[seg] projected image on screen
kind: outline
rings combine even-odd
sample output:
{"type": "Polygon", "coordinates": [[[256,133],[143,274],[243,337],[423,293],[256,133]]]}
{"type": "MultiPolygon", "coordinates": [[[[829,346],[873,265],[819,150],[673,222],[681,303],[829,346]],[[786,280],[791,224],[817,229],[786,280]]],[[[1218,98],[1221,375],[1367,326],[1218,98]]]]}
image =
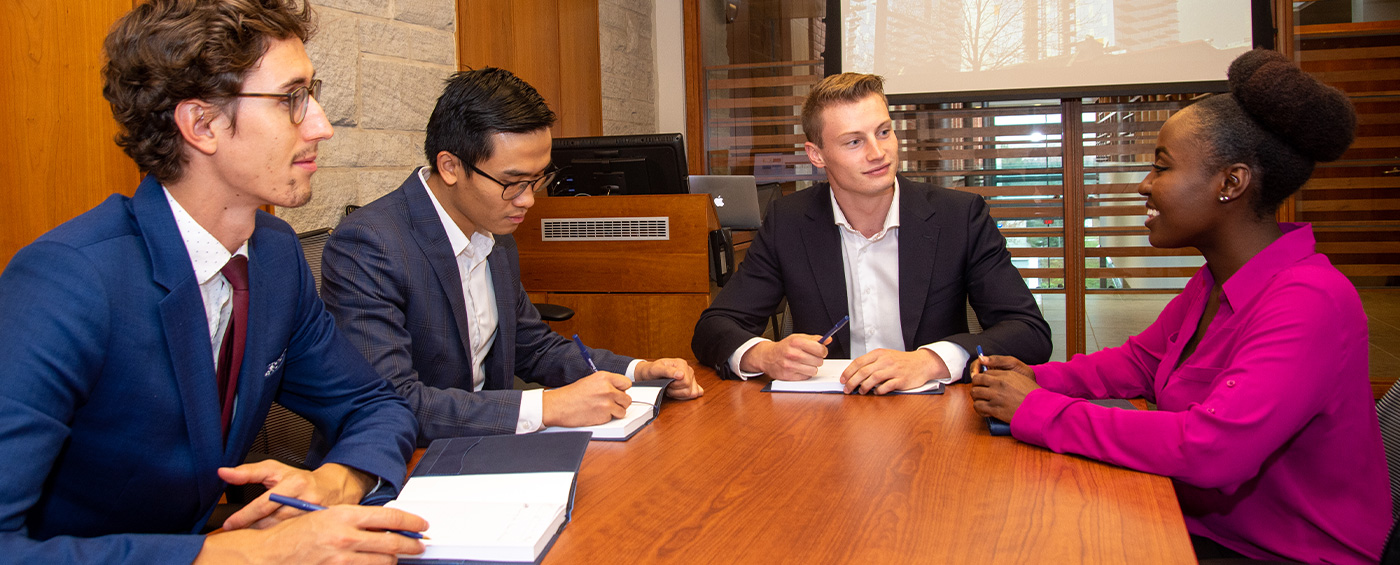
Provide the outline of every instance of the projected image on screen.
{"type": "Polygon", "coordinates": [[[1021,90],[1224,80],[1230,61],[1251,46],[1250,2],[1246,0],[842,0],[842,70],[884,75],[887,95],[901,94],[1021,90]]]}

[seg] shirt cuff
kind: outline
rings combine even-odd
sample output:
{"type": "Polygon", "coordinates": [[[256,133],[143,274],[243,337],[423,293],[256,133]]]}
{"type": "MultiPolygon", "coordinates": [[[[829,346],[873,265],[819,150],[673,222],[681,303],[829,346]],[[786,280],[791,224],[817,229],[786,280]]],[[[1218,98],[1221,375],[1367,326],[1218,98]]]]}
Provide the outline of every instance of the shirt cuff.
{"type": "Polygon", "coordinates": [[[741,360],[744,354],[758,344],[765,341],[772,341],[761,337],[755,337],[750,339],[736,349],[729,359],[729,366],[732,372],[744,380],[762,375],[762,373],[749,373],[741,370],[741,360]]]}
{"type": "Polygon", "coordinates": [[[520,406],[516,429],[517,434],[531,433],[537,431],[542,427],[543,395],[544,389],[521,390],[520,406]]]}
{"type": "Polygon", "coordinates": [[[640,359],[633,359],[629,364],[625,371],[625,375],[631,382],[636,382],[635,373],[636,368],[642,360],[640,359]]]}
{"type": "Polygon", "coordinates": [[[941,341],[919,347],[931,351],[943,361],[949,372],[949,377],[936,380],[945,384],[949,384],[958,381],[962,376],[970,360],[970,355],[964,348],[951,342],[941,341]]]}

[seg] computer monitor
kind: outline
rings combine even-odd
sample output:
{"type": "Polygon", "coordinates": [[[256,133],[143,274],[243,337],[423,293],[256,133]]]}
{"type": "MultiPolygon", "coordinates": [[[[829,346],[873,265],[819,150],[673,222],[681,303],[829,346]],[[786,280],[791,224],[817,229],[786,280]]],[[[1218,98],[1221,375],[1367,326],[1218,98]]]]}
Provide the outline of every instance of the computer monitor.
{"type": "Polygon", "coordinates": [[[552,189],[551,195],[562,196],[595,195],[682,194],[688,193],[686,153],[681,133],[558,138],[553,139],[552,159],[555,165],[563,169],[557,186],[552,189]]]}

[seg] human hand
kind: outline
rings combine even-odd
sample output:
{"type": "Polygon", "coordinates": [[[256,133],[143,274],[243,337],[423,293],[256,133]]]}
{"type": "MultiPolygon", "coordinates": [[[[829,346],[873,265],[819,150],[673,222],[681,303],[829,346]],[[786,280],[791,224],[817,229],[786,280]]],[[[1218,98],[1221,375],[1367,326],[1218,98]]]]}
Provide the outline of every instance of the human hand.
{"type": "Polygon", "coordinates": [[[335,463],[328,463],[313,471],[295,468],[272,459],[235,467],[218,469],[219,478],[232,485],[257,483],[267,487],[268,491],[228,518],[222,526],[223,530],[235,530],[250,527],[257,529],[267,528],[281,521],[302,513],[271,501],[268,497],[273,493],[296,498],[324,506],[343,504],[357,504],[375,483],[375,478],[358,470],[335,463]]]}
{"type": "Polygon", "coordinates": [[[760,372],[776,380],[797,381],[806,380],[814,376],[827,355],[827,349],[825,343],[818,341],[821,336],[806,334],[792,334],[779,342],[763,341],[756,344],[744,354],[740,361],[740,368],[746,372],[760,372]]]}
{"type": "Polygon", "coordinates": [[[882,394],[922,386],[931,380],[949,377],[949,371],[941,358],[930,350],[919,349],[909,353],[887,349],[877,349],[853,360],[841,375],[844,392],[848,394],[853,392],[882,394]]]}
{"type": "Polygon", "coordinates": [[[542,423],[546,426],[576,427],[601,424],[626,415],[626,411],[631,402],[631,397],[625,392],[631,385],[631,381],[622,375],[604,371],[599,371],[563,387],[544,391],[542,398],[542,423]]]}
{"type": "Polygon", "coordinates": [[[1035,383],[1033,370],[1015,358],[1008,356],[991,356],[987,365],[990,369],[983,371],[974,371],[972,375],[972,387],[970,391],[974,409],[980,415],[994,417],[1009,424],[1027,395],[1032,391],[1041,388],[1035,383]]]}
{"type": "Polygon", "coordinates": [[[243,529],[206,537],[202,550],[195,560],[195,564],[218,563],[395,563],[395,554],[420,554],[425,549],[421,541],[385,531],[393,529],[420,532],[428,530],[428,523],[422,518],[397,509],[370,506],[336,505],[321,511],[306,513],[292,509],[297,516],[279,522],[265,529],[243,529]]]}
{"type": "Polygon", "coordinates": [[[1028,366],[1015,357],[1003,355],[983,356],[987,360],[985,364],[977,357],[972,358],[970,373],[975,374],[988,370],[1003,370],[1015,372],[1034,380],[1034,371],[1028,366]]]}
{"type": "Polygon", "coordinates": [[[635,373],[637,380],[644,380],[666,378],[674,379],[666,388],[666,395],[671,398],[684,400],[697,398],[703,394],[703,389],[696,381],[693,368],[684,360],[673,358],[664,358],[653,361],[643,361],[638,364],[635,373]]]}

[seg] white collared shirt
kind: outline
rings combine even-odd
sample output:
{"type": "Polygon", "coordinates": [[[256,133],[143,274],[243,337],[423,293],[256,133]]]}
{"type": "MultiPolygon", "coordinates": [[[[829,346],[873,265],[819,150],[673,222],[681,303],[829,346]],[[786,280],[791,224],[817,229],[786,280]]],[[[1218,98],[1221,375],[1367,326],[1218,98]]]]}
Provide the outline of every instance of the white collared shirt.
{"type": "MultiPolygon", "coordinates": [[[[851,226],[832,192],[830,196],[835,223],[841,236],[844,276],[850,319],[848,328],[851,341],[850,352],[852,360],[880,348],[904,351],[899,303],[899,262],[898,258],[900,189],[896,179],[892,200],[881,230],[868,238],[851,226]]],[[[946,383],[959,379],[970,358],[963,348],[950,342],[940,341],[919,347],[931,351],[943,360],[949,371],[949,377],[941,380],[946,383]]],[[[730,357],[729,366],[734,373],[745,379],[760,374],[740,372],[740,361],[746,352],[766,338],[755,337],[742,344],[730,357]]]]}
{"type": "MultiPolygon", "coordinates": [[[[221,271],[234,254],[249,257],[248,241],[244,241],[237,251],[231,254],[218,240],[194,219],[174,198],[168,189],[162,186],[193,267],[195,278],[199,285],[207,320],[214,365],[217,372],[222,342],[232,313],[232,288],[221,271]]],[[[238,399],[235,395],[234,415],[236,419],[238,399]]]]}
{"type": "MultiPolygon", "coordinates": [[[[456,259],[461,280],[471,348],[473,391],[482,391],[485,383],[485,361],[497,336],[499,317],[494,287],[487,258],[494,246],[494,235],[475,231],[468,237],[446,211],[428,185],[429,168],[423,167],[418,170],[418,175],[433,204],[446,233],[456,259]]],[[[541,429],[543,416],[543,389],[522,390],[520,410],[517,418],[516,433],[528,433],[541,429]]]]}
{"type": "Polygon", "coordinates": [[[192,217],[174,198],[167,188],[162,187],[172,210],[176,224],[192,263],[195,277],[201,291],[216,369],[223,339],[232,310],[232,288],[221,271],[234,254],[249,257],[248,241],[244,242],[233,255],[211,234],[192,217]]]}

